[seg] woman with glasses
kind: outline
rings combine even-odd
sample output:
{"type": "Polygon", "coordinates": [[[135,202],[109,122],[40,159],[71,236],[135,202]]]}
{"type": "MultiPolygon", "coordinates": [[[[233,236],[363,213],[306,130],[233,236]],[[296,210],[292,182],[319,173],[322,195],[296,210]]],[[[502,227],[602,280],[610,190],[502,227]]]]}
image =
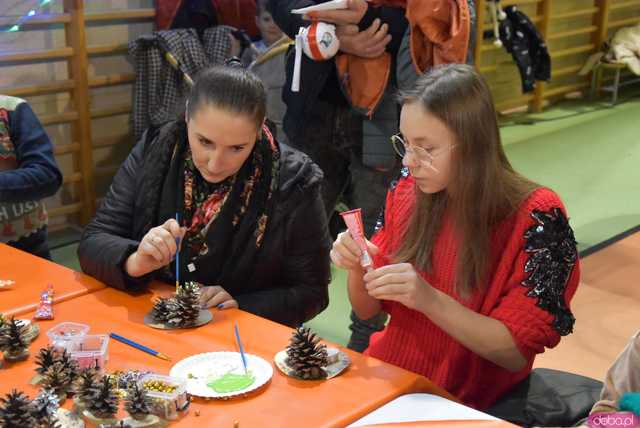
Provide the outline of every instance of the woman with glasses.
{"type": "Polygon", "coordinates": [[[393,137],[392,143],[404,162],[403,174],[390,190],[377,232],[367,244],[376,268],[365,273],[359,263],[361,252],[348,232],[340,234],[332,246],[331,257],[336,265],[348,271],[348,292],[354,310],[360,318],[367,319],[383,311],[391,316],[385,331],[374,334],[366,354],[424,375],[469,405],[482,409],[488,407],[513,386],[527,377],[531,370],[535,355],[557,345],[561,337],[571,333],[575,321],[568,305],[579,283],[579,267],[575,240],[562,203],[556,194],[516,173],[509,163],[501,145],[496,115],[490,92],[483,78],[470,65],[453,64],[434,68],[416,82],[415,87],[399,95],[402,106],[399,134],[393,137]]]}

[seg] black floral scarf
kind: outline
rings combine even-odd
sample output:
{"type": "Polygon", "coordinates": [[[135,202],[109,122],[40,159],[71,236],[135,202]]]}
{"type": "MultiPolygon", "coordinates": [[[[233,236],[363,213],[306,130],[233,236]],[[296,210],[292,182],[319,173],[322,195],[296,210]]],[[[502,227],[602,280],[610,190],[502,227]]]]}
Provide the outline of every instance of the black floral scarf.
{"type": "Polygon", "coordinates": [[[187,227],[186,241],[192,255],[206,255],[209,251],[206,236],[211,228],[238,231],[245,227],[253,228],[253,240],[256,248],[260,248],[268,219],[267,209],[276,186],[279,163],[279,150],[267,128],[263,132],[263,138],[258,140],[252,153],[238,173],[222,182],[215,184],[207,183],[196,169],[190,149],[185,150],[184,171],[184,220],[180,223],[187,227]],[[245,219],[249,221],[250,225],[246,224],[245,219]]]}
{"type": "MultiPolygon", "coordinates": [[[[173,217],[169,210],[180,213],[179,224],[187,228],[180,252],[180,281],[196,280],[206,285],[219,285],[232,290],[234,284],[248,279],[256,255],[261,247],[273,208],[273,196],[278,186],[280,163],[280,150],[268,128],[264,127],[250,155],[236,174],[219,183],[214,184],[206,182],[194,165],[185,132],[175,148],[173,159],[165,183],[163,200],[170,203],[161,211],[159,220],[173,217]]],[[[173,262],[166,273],[173,277],[175,266],[173,262]]]]}

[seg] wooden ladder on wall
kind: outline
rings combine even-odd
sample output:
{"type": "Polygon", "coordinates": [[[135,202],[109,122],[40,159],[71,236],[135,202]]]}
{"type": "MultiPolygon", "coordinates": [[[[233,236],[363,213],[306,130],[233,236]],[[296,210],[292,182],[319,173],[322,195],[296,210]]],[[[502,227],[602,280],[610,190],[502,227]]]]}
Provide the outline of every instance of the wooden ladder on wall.
{"type": "MultiPolygon", "coordinates": [[[[526,105],[533,111],[541,111],[548,100],[560,97],[572,92],[583,90],[590,86],[589,77],[578,77],[577,73],[582,67],[586,56],[599,50],[612,31],[621,27],[640,23],[640,0],[573,0],[577,6],[568,10],[556,11],[561,1],[555,0],[501,0],[502,7],[513,5],[535,11],[529,15],[547,42],[552,62],[552,78],[549,83],[539,82],[534,93],[524,95],[516,93],[505,99],[496,100],[498,110],[526,105]],[[574,25],[570,28],[555,32],[555,27],[566,27],[572,20],[576,21],[582,18],[592,18],[588,25],[574,25]],[[572,46],[555,49],[554,43],[564,40],[572,46]],[[568,60],[574,63],[553,68],[553,63],[561,60],[568,60]],[[580,42],[580,36],[590,36],[589,42],[580,42]],[[611,19],[614,15],[624,13],[626,17],[611,19]],[[574,82],[563,82],[575,76],[574,82]]],[[[478,23],[474,56],[477,68],[488,80],[491,85],[493,75],[499,72],[499,61],[495,59],[495,51],[505,49],[483,41],[483,32],[492,29],[487,11],[488,0],[477,0],[478,23]]]]}
{"type": "Polygon", "coordinates": [[[103,168],[94,168],[93,150],[122,143],[122,138],[113,138],[94,141],[92,134],[92,119],[128,114],[132,111],[129,103],[107,108],[97,109],[91,107],[91,89],[133,83],[136,77],[131,73],[113,74],[90,78],[88,74],[90,57],[127,54],[127,44],[112,44],[96,46],[87,46],[86,30],[88,25],[110,23],[121,24],[133,21],[150,21],[156,16],[153,8],[91,13],[85,13],[84,0],[63,0],[63,13],[35,15],[20,27],[20,32],[64,26],[65,46],[51,49],[32,51],[16,50],[0,52],[0,67],[9,67],[13,65],[67,61],[67,79],[22,86],[0,88],[2,94],[24,98],[49,94],[69,93],[70,111],[38,116],[44,126],[66,124],[71,127],[71,142],[54,142],[54,154],[59,156],[70,154],[73,160],[73,171],[65,171],[63,184],[74,186],[73,199],[60,206],[48,210],[51,217],[76,216],[80,225],[86,224],[94,214],[96,204],[95,177],[113,175],[120,165],[103,168]]]}

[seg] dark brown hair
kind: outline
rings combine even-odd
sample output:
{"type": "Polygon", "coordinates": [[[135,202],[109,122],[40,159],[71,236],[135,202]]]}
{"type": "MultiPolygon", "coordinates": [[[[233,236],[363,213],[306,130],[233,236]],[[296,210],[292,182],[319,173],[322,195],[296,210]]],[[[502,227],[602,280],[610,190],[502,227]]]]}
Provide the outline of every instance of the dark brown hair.
{"type": "Polygon", "coordinates": [[[268,12],[267,5],[268,0],[257,0],[256,3],[256,16],[259,17],[264,12],[268,12]]]}
{"type": "Polygon", "coordinates": [[[461,64],[450,64],[435,67],[419,78],[413,88],[400,93],[399,98],[402,105],[417,103],[423,107],[424,111],[438,118],[455,135],[456,147],[452,151],[452,164],[450,180],[446,190],[433,194],[426,194],[417,189],[416,206],[402,243],[396,254],[397,261],[414,263],[418,267],[429,272],[432,268],[432,251],[446,210],[451,214],[455,227],[458,246],[456,280],[456,290],[461,297],[468,297],[475,289],[483,289],[487,286],[489,270],[492,262],[490,249],[491,231],[495,225],[517,210],[519,205],[538,185],[515,172],[509,162],[502,147],[493,100],[487,84],[472,66],[461,64]]]}
{"type": "Polygon", "coordinates": [[[233,113],[247,116],[255,122],[258,129],[262,124],[266,114],[266,92],[261,80],[251,72],[241,67],[219,65],[202,70],[198,75],[188,97],[186,114],[190,117],[203,106],[214,106],[233,113]]]}

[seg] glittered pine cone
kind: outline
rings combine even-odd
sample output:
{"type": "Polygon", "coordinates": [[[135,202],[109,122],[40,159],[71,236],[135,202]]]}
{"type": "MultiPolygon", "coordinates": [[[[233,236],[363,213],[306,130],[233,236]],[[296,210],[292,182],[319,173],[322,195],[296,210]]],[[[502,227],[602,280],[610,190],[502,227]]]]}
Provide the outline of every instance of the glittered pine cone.
{"type": "Polygon", "coordinates": [[[59,401],[58,397],[54,391],[43,389],[33,401],[32,404],[32,414],[36,421],[36,427],[41,428],[60,428],[61,426],[57,418],[57,412],[59,408],[59,401]]]}
{"type": "Polygon", "coordinates": [[[200,305],[199,301],[200,295],[200,285],[196,282],[187,282],[179,287],[175,297],[175,304],[168,307],[166,322],[173,327],[182,327],[191,326],[196,323],[200,313],[200,305]]]}
{"type": "Polygon", "coordinates": [[[154,303],[151,314],[154,319],[159,322],[166,322],[171,307],[175,306],[175,298],[167,298],[159,297],[154,303]]]}

